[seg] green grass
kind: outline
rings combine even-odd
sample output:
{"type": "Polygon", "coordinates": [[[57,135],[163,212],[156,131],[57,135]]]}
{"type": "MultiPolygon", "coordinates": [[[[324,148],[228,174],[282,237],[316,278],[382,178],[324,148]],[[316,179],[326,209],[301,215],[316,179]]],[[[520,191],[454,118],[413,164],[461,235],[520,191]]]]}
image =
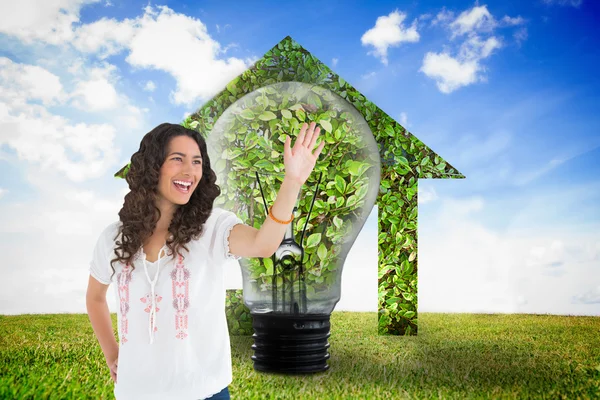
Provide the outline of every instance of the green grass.
{"type": "MultiPolygon", "coordinates": [[[[600,317],[493,314],[453,314],[419,313],[419,333],[417,337],[379,336],[376,331],[376,313],[333,312],[331,320],[329,372],[305,376],[290,376],[260,373],[254,370],[251,358],[253,339],[247,336],[231,336],[234,381],[229,388],[233,399],[361,399],[494,398],[600,399],[600,317]]],[[[113,399],[113,384],[86,314],[0,316],[0,399],[102,399],[113,399]]],[[[116,314],[112,320],[116,328],[116,314]]]]}

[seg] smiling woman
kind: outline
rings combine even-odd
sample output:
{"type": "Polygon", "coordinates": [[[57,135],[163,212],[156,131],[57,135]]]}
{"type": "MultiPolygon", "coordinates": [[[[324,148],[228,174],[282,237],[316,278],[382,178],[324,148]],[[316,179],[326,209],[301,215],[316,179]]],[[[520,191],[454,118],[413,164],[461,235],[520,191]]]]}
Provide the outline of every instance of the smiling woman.
{"type": "MultiPolygon", "coordinates": [[[[278,220],[271,213],[259,230],[246,224],[231,211],[212,207],[221,192],[207,152],[206,142],[199,133],[179,125],[165,123],[158,126],[144,136],[137,152],[133,154],[126,178],[130,190],[119,213],[120,220],[111,224],[102,232],[94,250],[87,293],[88,315],[105,356],[115,387],[115,399],[213,398],[229,399],[228,385],[232,382],[231,352],[225,311],[224,261],[247,257],[269,257],[282,239],[288,223],[278,220]],[[108,284],[116,282],[115,298],[119,306],[118,319],[119,344],[115,341],[105,296],[108,284]]],[[[290,212],[302,184],[314,167],[320,148],[314,156],[308,149],[313,147],[318,136],[313,125],[308,133],[305,125],[292,152],[289,136],[286,142],[286,167],[289,171],[272,208],[276,214],[290,212]]]]}
{"type": "Polygon", "coordinates": [[[120,220],[111,224],[102,232],[94,251],[87,294],[88,313],[115,384],[115,399],[147,398],[204,398],[217,393],[223,398],[228,398],[228,386],[232,381],[229,339],[224,312],[224,285],[221,265],[225,260],[241,258],[229,252],[228,239],[232,228],[242,229],[252,248],[257,229],[245,225],[234,213],[213,207],[213,202],[221,193],[207,153],[205,141],[198,132],[173,124],[161,124],[144,136],[139,149],[132,157],[131,167],[126,177],[130,190],[119,213],[120,220]],[[117,283],[115,294],[119,306],[118,319],[119,346],[114,338],[105,297],[107,286],[112,282],[117,283]]]}

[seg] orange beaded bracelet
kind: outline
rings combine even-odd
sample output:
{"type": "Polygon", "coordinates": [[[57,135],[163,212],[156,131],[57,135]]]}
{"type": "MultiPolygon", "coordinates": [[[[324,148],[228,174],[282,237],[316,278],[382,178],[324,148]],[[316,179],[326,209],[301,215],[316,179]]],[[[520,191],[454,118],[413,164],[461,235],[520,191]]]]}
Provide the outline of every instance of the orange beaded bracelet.
{"type": "Polygon", "coordinates": [[[282,224],[289,224],[293,219],[293,213],[292,216],[288,221],[283,221],[279,220],[273,216],[272,211],[272,204],[269,208],[269,217],[276,222],[282,224]]]}

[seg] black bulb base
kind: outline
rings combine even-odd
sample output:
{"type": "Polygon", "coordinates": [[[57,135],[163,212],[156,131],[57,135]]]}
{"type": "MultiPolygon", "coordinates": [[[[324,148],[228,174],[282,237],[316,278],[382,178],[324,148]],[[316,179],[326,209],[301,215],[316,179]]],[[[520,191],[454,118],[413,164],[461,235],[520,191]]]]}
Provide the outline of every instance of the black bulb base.
{"type": "Polygon", "coordinates": [[[325,371],[329,369],[327,361],[330,357],[328,350],[330,346],[328,339],[330,335],[330,314],[301,314],[297,315],[270,313],[252,313],[254,332],[253,337],[255,343],[251,346],[255,354],[251,357],[254,362],[254,369],[261,372],[288,374],[312,374],[325,371]]]}

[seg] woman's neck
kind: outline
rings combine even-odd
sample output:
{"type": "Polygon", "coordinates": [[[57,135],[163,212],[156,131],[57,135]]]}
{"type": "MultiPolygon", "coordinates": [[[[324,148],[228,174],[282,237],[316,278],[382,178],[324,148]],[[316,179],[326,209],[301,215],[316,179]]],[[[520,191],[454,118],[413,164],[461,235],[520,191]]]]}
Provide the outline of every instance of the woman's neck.
{"type": "Polygon", "coordinates": [[[177,205],[171,203],[169,204],[163,204],[165,203],[157,205],[161,213],[161,216],[157,224],[153,234],[157,234],[161,235],[163,234],[167,234],[168,230],[174,214],[177,208],[177,205]]]}

